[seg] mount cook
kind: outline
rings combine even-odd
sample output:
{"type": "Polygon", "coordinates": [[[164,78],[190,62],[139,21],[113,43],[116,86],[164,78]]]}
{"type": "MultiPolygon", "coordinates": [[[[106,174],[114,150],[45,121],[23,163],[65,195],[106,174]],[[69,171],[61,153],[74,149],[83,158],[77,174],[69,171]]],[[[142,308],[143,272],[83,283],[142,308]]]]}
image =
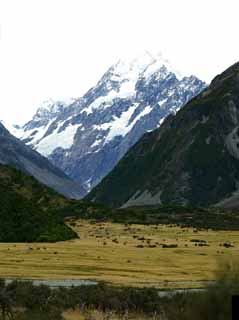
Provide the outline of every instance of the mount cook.
{"type": "Polygon", "coordinates": [[[95,86],[88,91],[83,97],[66,102],[49,100],[45,102],[37,111],[33,118],[23,126],[8,127],[10,131],[17,137],[50,160],[53,164],[61,169],[74,180],[80,183],[88,192],[102,180],[115,166],[125,154],[139,139],[145,133],[158,128],[165,118],[171,113],[175,113],[186,103],[206,88],[206,84],[194,76],[182,76],[172,68],[169,62],[163,58],[161,54],[154,56],[147,52],[135,59],[120,60],[107,71],[95,86]]]}

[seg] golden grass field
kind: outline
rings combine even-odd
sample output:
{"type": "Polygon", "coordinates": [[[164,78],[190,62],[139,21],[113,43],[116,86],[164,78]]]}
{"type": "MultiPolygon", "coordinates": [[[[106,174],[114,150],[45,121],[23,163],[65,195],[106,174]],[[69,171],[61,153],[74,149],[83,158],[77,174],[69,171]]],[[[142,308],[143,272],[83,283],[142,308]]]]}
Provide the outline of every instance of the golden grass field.
{"type": "Polygon", "coordinates": [[[239,255],[239,231],[196,231],[191,228],[182,229],[176,226],[156,225],[147,226],[143,225],[130,225],[107,223],[92,223],[82,220],[77,220],[73,229],[78,232],[80,239],[63,242],[46,244],[40,243],[31,244],[21,243],[0,243],[0,277],[14,278],[49,279],[91,279],[103,281],[116,285],[133,286],[150,286],[166,288],[191,287],[199,287],[205,285],[204,280],[213,280],[214,272],[217,268],[218,261],[239,255]],[[199,239],[206,240],[209,246],[196,246],[190,239],[199,239]],[[178,248],[162,248],[160,244],[177,244],[178,248]],[[230,241],[235,247],[225,248],[219,244],[230,241]],[[135,237],[143,238],[147,240],[139,240],[135,237]],[[144,248],[137,247],[139,245],[144,248]]]}

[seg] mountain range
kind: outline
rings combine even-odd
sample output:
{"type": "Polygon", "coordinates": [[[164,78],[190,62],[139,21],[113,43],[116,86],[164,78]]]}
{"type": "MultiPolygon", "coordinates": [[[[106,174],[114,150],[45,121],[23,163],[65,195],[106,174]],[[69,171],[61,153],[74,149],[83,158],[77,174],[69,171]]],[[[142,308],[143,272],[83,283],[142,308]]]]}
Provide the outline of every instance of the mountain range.
{"type": "Polygon", "coordinates": [[[203,206],[218,205],[226,207],[237,207],[239,203],[239,63],[236,63],[221,74],[215,77],[210,86],[190,101],[175,115],[168,116],[159,129],[144,135],[128,152],[109,175],[88,195],[88,200],[104,203],[113,207],[168,204],[170,203],[177,204],[203,206]]]}
{"type": "Polygon", "coordinates": [[[140,138],[145,133],[158,128],[165,118],[171,113],[175,113],[186,103],[206,88],[206,84],[194,76],[183,76],[173,69],[169,62],[160,54],[155,56],[147,52],[136,58],[119,61],[108,70],[94,87],[89,90],[83,97],[69,101],[46,101],[37,111],[33,118],[23,126],[8,127],[10,131],[29,146],[46,157],[56,166],[81,185],[88,192],[102,180],[115,166],[125,154],[140,138]]]}
{"type": "Polygon", "coordinates": [[[181,211],[185,208],[219,206],[230,208],[238,207],[239,203],[239,62],[233,65],[221,74],[215,77],[208,87],[196,77],[182,77],[176,72],[168,71],[169,65],[163,60],[159,69],[155,67],[156,60],[144,66],[136,60],[123,67],[121,62],[110,68],[97,85],[93,88],[81,99],[73,99],[69,102],[49,101],[39,108],[33,119],[22,127],[15,126],[10,129],[17,135],[21,135],[22,141],[15,137],[0,122],[0,186],[2,194],[0,206],[0,241],[54,241],[75,238],[75,233],[65,225],[63,219],[70,216],[108,218],[114,217],[117,212],[116,220],[124,213],[129,219],[132,214],[138,219],[145,213],[131,207],[148,206],[148,212],[155,213],[153,209],[181,211]],[[69,161],[66,171],[73,166],[73,159],[79,164],[78,174],[83,173],[82,185],[88,186],[87,191],[50,162],[65,161],[67,157],[69,161]],[[151,91],[143,85],[155,81],[161,91],[151,91]],[[97,169],[91,177],[92,184],[84,180],[92,168],[97,169]],[[126,72],[125,80],[114,81],[116,74],[124,74],[122,70],[126,72]],[[58,194],[74,199],[81,198],[93,187],[83,201],[69,200],[58,194]],[[87,150],[84,154],[85,164],[77,154],[87,150]],[[154,72],[147,78],[145,74],[155,66],[154,72]],[[130,89],[123,96],[124,82],[130,89]],[[107,207],[118,208],[132,208],[128,210],[112,210],[107,207]],[[165,101],[160,105],[162,91],[165,95],[165,101]],[[132,79],[136,91],[132,94],[132,79]],[[49,157],[49,159],[39,154],[37,150],[49,157]],[[92,164],[92,153],[96,158],[92,164]],[[149,129],[154,123],[156,129],[149,129]],[[135,79],[131,74],[134,69],[135,79]],[[110,166],[112,171],[107,174],[110,166]],[[105,95],[101,95],[104,88],[105,95]]]}

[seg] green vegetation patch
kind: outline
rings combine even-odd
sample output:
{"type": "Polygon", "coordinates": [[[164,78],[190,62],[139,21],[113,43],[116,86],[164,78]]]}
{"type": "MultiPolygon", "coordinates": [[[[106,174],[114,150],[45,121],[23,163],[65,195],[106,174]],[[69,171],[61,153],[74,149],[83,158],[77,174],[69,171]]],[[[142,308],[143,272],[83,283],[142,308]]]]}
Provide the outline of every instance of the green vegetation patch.
{"type": "Polygon", "coordinates": [[[39,183],[33,178],[24,174],[13,168],[0,165],[0,172],[0,242],[32,242],[36,241],[43,242],[50,242],[73,239],[77,235],[72,229],[65,225],[63,219],[57,212],[57,208],[64,199],[56,193],[39,183]]]}

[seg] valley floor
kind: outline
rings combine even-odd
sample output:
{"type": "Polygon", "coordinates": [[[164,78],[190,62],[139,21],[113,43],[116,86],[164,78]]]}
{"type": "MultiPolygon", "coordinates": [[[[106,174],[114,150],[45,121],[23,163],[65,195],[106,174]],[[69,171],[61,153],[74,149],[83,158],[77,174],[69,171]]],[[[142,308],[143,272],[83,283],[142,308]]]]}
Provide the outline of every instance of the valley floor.
{"type": "Polygon", "coordinates": [[[107,282],[115,285],[134,286],[138,287],[151,286],[162,288],[182,288],[202,287],[214,278],[214,273],[221,260],[225,260],[231,257],[239,256],[239,231],[226,231],[198,230],[191,228],[181,228],[176,226],[162,225],[128,225],[112,223],[96,223],[84,220],[68,221],[69,225],[78,233],[80,238],[71,241],[45,244],[41,243],[28,244],[20,243],[0,243],[0,277],[9,278],[46,279],[88,279],[107,282]],[[225,243],[233,246],[228,248],[224,246],[225,243]],[[166,247],[171,244],[175,245],[171,248],[166,247]]]}

